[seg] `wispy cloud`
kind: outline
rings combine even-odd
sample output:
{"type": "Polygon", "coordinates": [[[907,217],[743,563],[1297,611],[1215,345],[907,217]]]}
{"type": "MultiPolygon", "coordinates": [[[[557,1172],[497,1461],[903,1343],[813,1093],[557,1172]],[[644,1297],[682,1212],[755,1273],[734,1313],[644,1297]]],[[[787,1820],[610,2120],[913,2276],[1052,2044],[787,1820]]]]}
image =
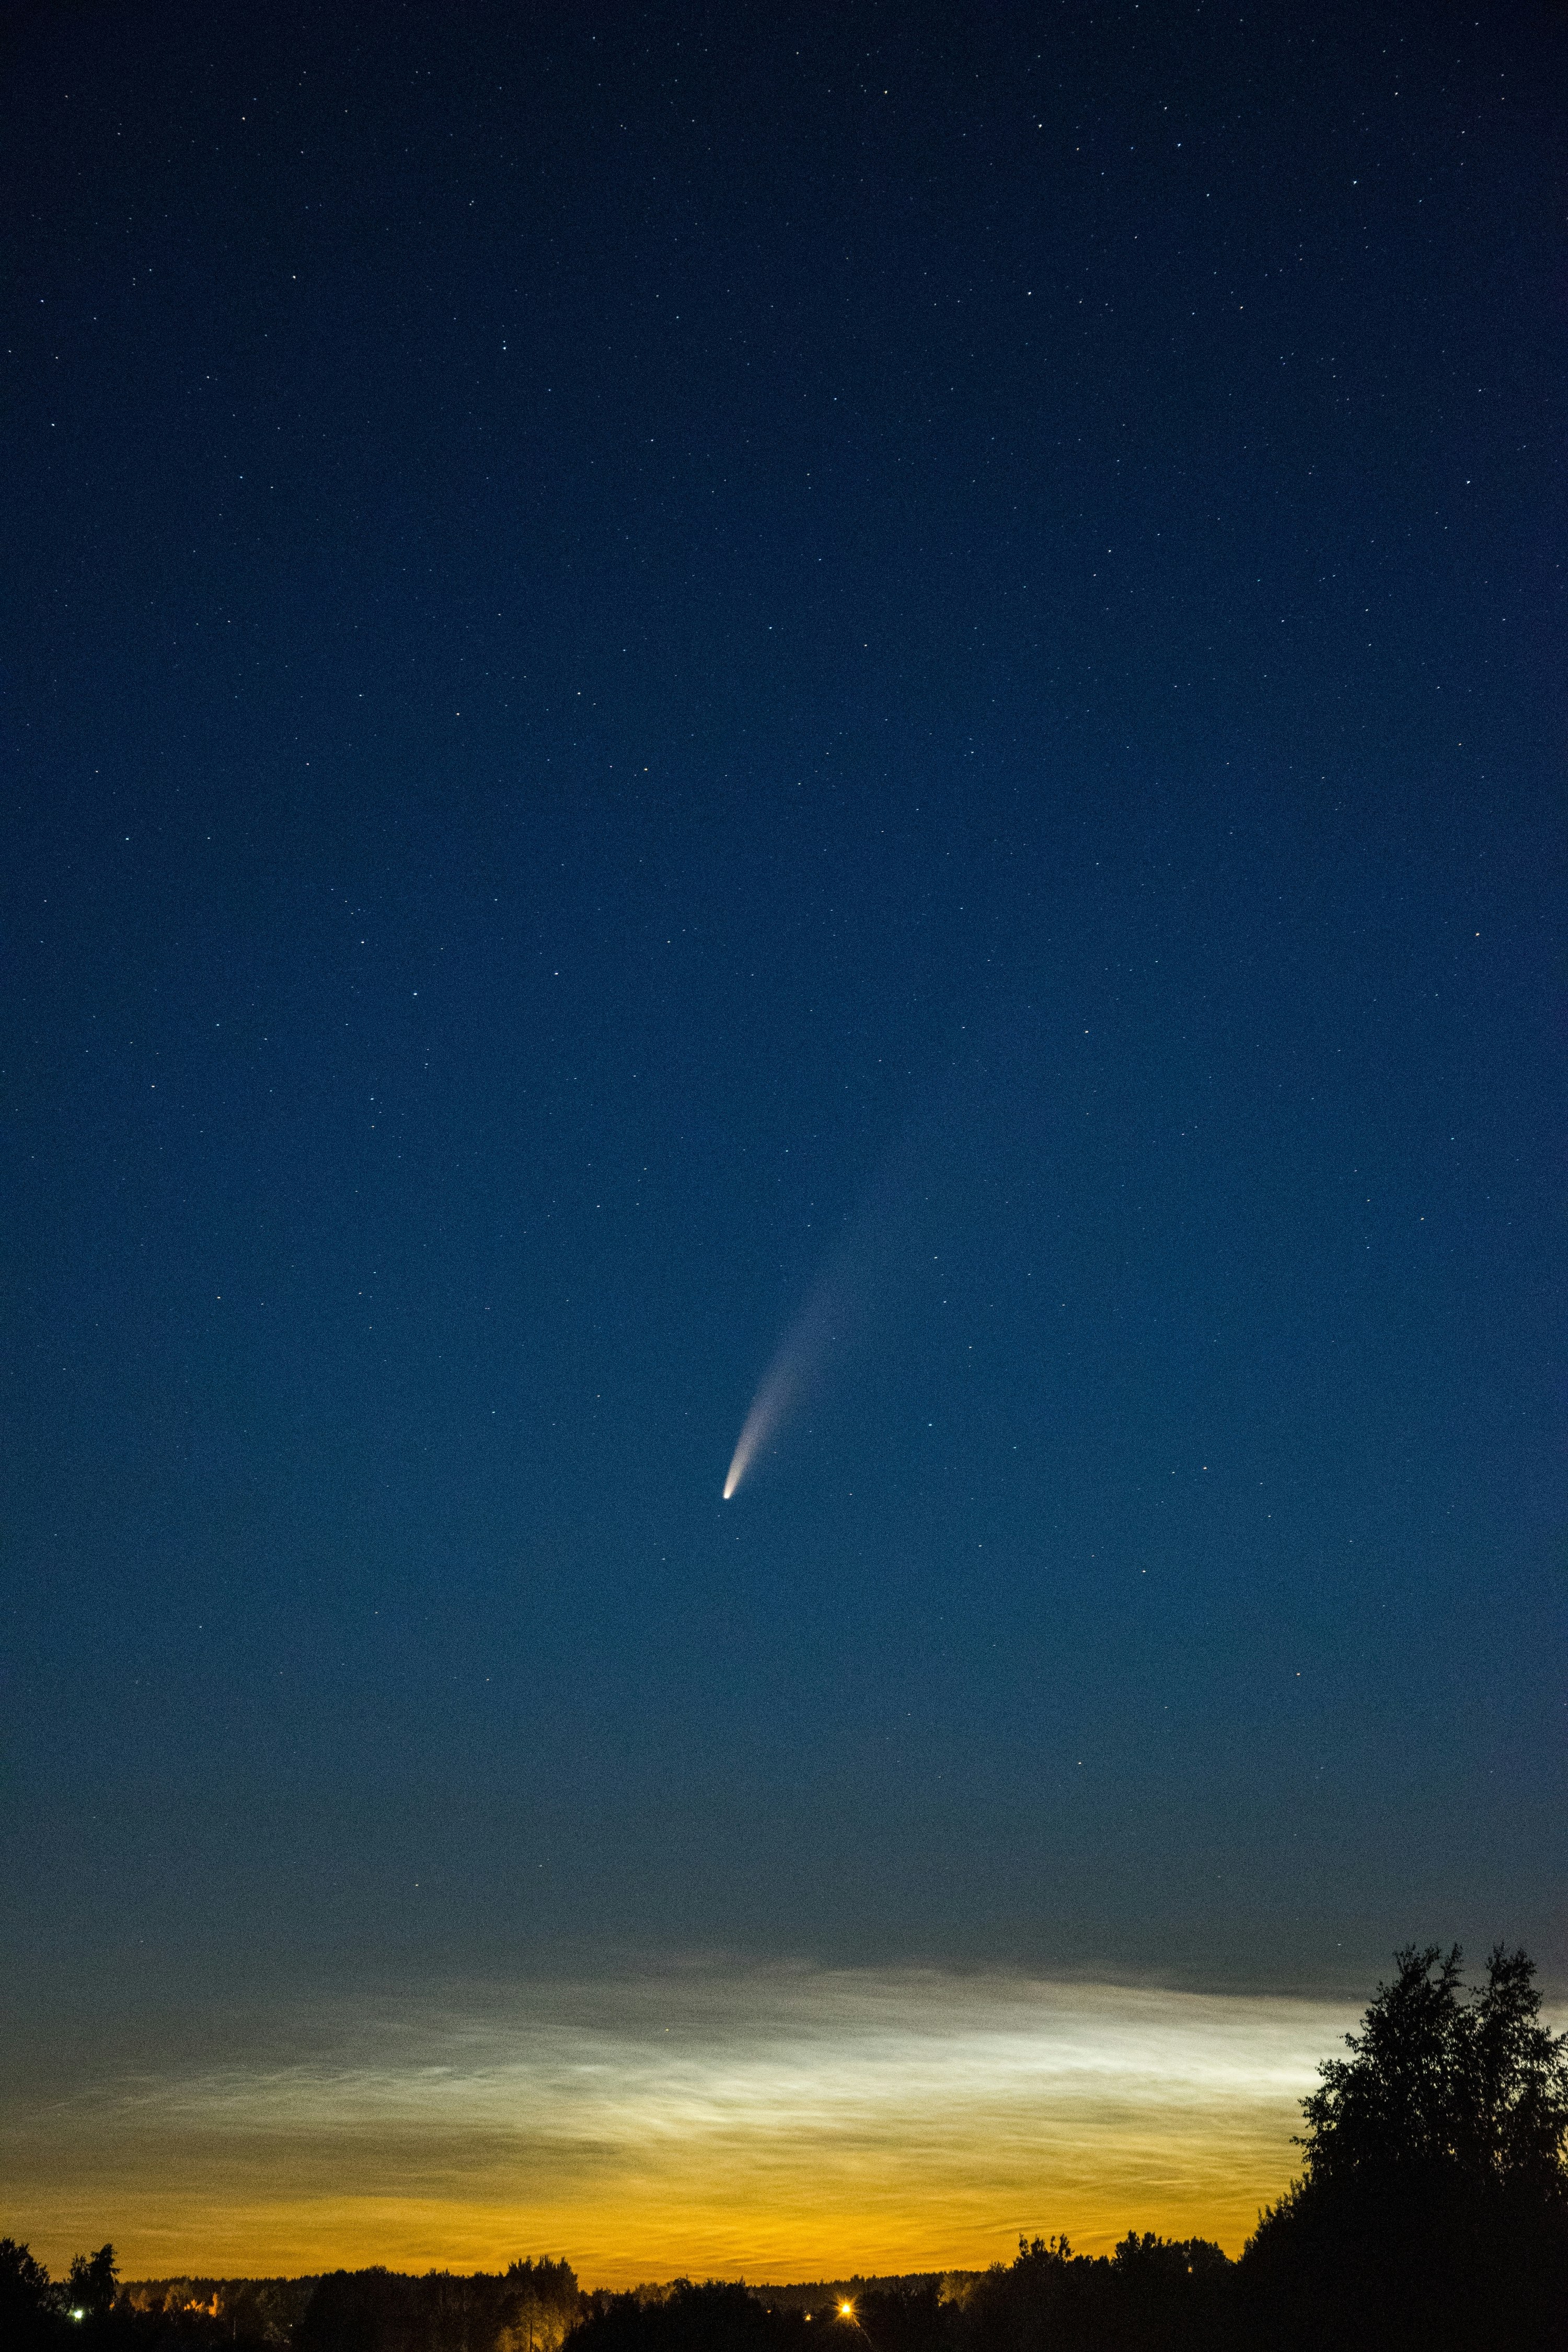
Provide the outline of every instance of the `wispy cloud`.
{"type": "Polygon", "coordinates": [[[1063,2229],[1090,2246],[1135,2225],[1216,2235],[1233,2247],[1290,2174],[1297,2102],[1351,2019],[1337,2004],[984,1975],[705,1968],[642,1975],[617,1982],[481,1985],[299,2011],[201,2065],[114,2070],[16,2121],[12,2188],[44,2223],[62,2211],[122,2244],[135,2267],[299,2268],[340,2262],[485,2263],[524,2250],[564,2252],[595,2282],[689,2271],[809,2275],[850,2269],[973,2265],[1006,2256],[1018,2231],[1063,2229]]]}

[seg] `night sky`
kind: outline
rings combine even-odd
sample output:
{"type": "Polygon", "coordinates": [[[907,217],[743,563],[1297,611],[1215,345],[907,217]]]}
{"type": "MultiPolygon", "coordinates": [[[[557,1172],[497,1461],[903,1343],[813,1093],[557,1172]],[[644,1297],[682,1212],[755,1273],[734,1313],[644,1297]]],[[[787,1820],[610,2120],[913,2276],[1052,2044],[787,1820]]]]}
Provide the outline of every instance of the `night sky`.
{"type": "MultiPolygon", "coordinates": [[[[285,2269],[320,2252],[468,2262],[620,2243],[610,2190],[559,2213],[507,2168],[517,2116],[398,2116],[405,2170],[289,2203],[324,2146],[310,2099],[374,2015],[384,2089],[428,2046],[518,2050],[679,2031],[704,2083],[735,2085],[752,2029],[794,2050],[952,2049],[1037,2047],[1017,2004],[1307,2021],[1305,2076],[1402,1941],[1524,1939],[1553,1984],[1568,1979],[1563,1867],[1563,441],[1567,34],[1555,11],[1112,1],[969,9],[33,7],[5,35],[3,756],[4,1969],[11,2220],[52,2261],[111,2234],[128,2257],[285,2269]],[[779,1349],[803,1376],[732,1500],[721,1496],[742,1423],[779,1349]],[[207,2130],[240,2152],[202,2205],[177,2166],[207,2130]]],[[[880,2251],[983,2262],[1091,2208],[1105,2168],[1053,2169],[1030,2142],[1018,2178],[880,2251]]],[[[1194,2215],[1231,2242],[1290,2175],[1294,2075],[1226,2205],[1203,2167],[1103,2191],[1107,2230],[1194,2215]]],[[[854,2258],[866,2234],[698,2239],[695,2173],[664,2189],[630,2273],[854,2258]]],[[[548,2138],[569,2060],[517,2095],[548,2138]]]]}

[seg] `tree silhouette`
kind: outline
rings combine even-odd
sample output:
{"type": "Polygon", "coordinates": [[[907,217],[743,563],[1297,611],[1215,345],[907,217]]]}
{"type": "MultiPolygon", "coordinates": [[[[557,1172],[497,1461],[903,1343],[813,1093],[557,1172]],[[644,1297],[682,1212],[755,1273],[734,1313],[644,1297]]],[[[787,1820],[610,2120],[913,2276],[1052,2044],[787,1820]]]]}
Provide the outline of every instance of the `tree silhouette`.
{"type": "Polygon", "coordinates": [[[799,2310],[771,2310],[742,2284],[679,2281],[666,2294],[646,2298],[633,2292],[606,2297],[579,2325],[570,2340],[574,2352],[805,2352],[813,2335],[820,2334],[799,2310]]]}
{"type": "Polygon", "coordinates": [[[1487,2340],[1517,2352],[1559,2352],[1568,2339],[1568,2039],[1542,2026],[1531,1961],[1498,1945],[1479,1989],[1463,1986],[1459,1948],[1407,1947],[1395,1955],[1397,1975],[1379,1989],[1358,2033],[1346,2036],[1350,2057],[1324,2062],[1320,2087],[1303,2102],[1304,2176],[1261,2220],[1242,2267],[1258,2346],[1418,2347],[1426,2352],[1487,2340]]]}
{"type": "Polygon", "coordinates": [[[1324,2181],[1435,2167],[1452,2168],[1478,2184],[1533,2184],[1539,2191],[1562,2191],[1568,2125],[1568,2035],[1555,2036],[1541,2024],[1533,1964],[1521,1950],[1510,1953],[1500,1943],[1489,1956],[1486,1984],[1467,2000],[1459,1979],[1461,1951],[1408,1948],[1397,1954],[1395,1981],[1380,1988],[1360,2033],[1345,2037],[1352,2058],[1324,2063],[1321,2087],[1304,2103],[1308,2178],[1324,2181]]]}
{"type": "Polygon", "coordinates": [[[1534,1967],[1521,1949],[1508,1954],[1500,1944],[1490,1954],[1487,1983],[1469,2016],[1468,2159],[1472,2168],[1498,2182],[1529,2188],[1561,2199],[1568,2190],[1565,2153],[1568,2148],[1568,2033],[1554,2035],[1540,2022],[1540,1997],[1533,1985],[1534,1967]]]}
{"type": "Polygon", "coordinates": [[[0,2343],[19,2352],[27,2352],[53,2341],[59,2307],[59,2291],[51,2284],[47,2269],[32,2255],[27,2245],[7,2237],[0,2239],[0,2343]]]}
{"type": "Polygon", "coordinates": [[[118,2289],[116,2260],[112,2244],[107,2242],[93,2254],[74,2256],[66,2280],[66,2302],[71,2312],[80,2312],[89,2318],[101,2318],[112,2308],[118,2289]]]}

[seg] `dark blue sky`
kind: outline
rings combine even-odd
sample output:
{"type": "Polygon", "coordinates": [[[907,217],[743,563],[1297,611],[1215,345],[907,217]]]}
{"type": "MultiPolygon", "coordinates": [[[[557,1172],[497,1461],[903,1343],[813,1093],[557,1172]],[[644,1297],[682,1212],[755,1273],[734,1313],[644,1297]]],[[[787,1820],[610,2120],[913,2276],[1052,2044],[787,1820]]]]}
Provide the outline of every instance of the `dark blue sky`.
{"type": "Polygon", "coordinates": [[[1397,1940],[1519,1935],[1561,1972],[1563,1838],[1563,27],[1547,11],[1121,5],[984,11],[829,9],[27,12],[7,37],[4,666],[5,1814],[21,1995],[382,1969],[538,1965],[564,1949],[1024,1962],[1218,1983],[1360,1984],[1397,1940]],[[719,1491],[756,1381],[817,1275],[852,1235],[859,1342],[733,1503],[719,1491]]]}

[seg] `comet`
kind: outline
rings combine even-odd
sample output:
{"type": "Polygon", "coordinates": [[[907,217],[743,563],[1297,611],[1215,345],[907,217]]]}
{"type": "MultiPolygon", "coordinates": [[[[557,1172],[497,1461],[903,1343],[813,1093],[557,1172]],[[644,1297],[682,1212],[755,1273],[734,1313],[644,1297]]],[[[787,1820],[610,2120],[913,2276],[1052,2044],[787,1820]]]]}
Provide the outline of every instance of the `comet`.
{"type": "MultiPolygon", "coordinates": [[[[733,1500],[763,1455],[770,1454],[805,1401],[817,1392],[897,1300],[941,1265],[944,1289],[952,1223],[997,1123],[984,1074],[968,1048],[921,1113],[912,1118],[879,1165],[772,1357],[745,1416],[722,1488],[723,1500],[733,1500]]],[[[998,1050],[992,1058],[1002,1076],[1004,1106],[1016,1087],[1021,1049],[998,1050]]]]}
{"type": "Polygon", "coordinates": [[[732,1500],[759,1454],[770,1445],[804,1395],[825,1370],[835,1346],[842,1341],[847,1317],[845,1287],[837,1267],[818,1280],[777,1349],[746,1415],[722,1489],[722,1499],[732,1500]]]}

